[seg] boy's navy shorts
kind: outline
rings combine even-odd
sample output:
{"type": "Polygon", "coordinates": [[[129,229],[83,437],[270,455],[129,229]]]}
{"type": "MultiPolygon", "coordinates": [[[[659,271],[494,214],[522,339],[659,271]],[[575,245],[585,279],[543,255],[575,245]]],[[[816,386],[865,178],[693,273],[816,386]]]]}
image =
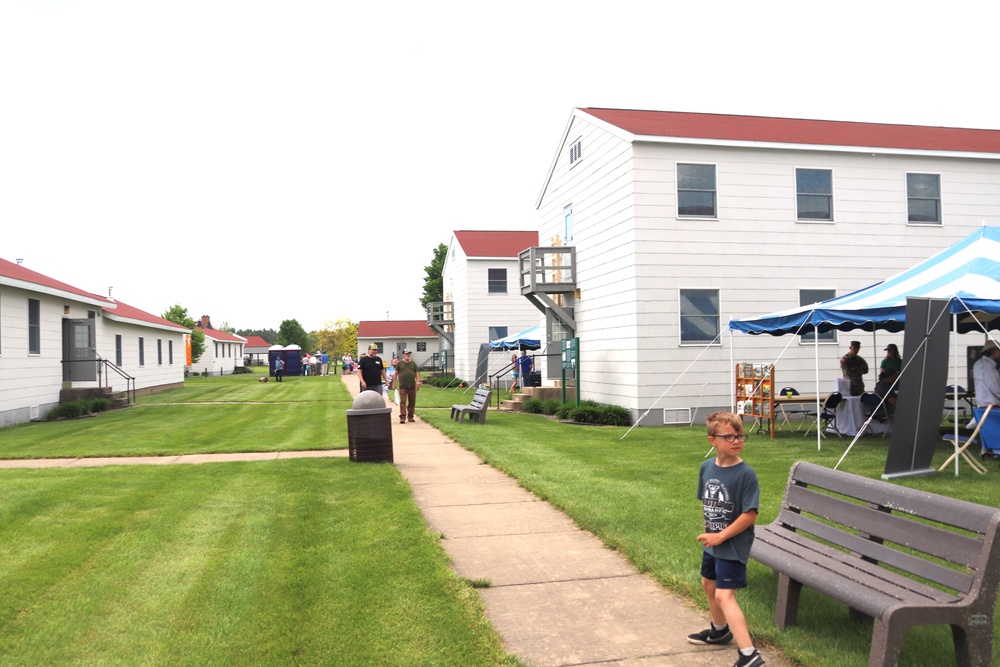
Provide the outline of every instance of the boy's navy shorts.
{"type": "Polygon", "coordinates": [[[746,564],[738,561],[722,559],[718,559],[703,550],[703,557],[701,567],[701,577],[715,581],[717,589],[738,589],[747,587],[746,564]]]}

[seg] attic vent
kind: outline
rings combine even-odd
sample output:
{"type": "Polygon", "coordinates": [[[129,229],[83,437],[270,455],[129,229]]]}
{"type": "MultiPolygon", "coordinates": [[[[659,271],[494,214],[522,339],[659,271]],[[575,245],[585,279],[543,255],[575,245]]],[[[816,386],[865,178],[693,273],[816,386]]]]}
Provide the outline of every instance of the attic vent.
{"type": "Polygon", "coordinates": [[[578,139],[570,146],[570,164],[573,164],[582,157],[582,139],[578,139]]]}

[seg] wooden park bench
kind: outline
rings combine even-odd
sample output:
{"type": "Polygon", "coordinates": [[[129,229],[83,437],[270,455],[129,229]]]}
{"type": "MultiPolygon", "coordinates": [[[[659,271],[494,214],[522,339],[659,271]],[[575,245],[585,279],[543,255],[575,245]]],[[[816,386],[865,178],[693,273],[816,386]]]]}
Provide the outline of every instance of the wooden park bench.
{"type": "Polygon", "coordinates": [[[1000,540],[1000,510],[841,472],[805,462],[793,464],[779,513],[773,524],[757,527],[751,557],[779,573],[776,624],[781,628],[795,624],[801,587],[805,585],[849,606],[852,619],[871,618],[875,619],[868,667],[895,666],[903,638],[912,626],[931,624],[950,624],[958,666],[989,666],[991,662],[994,613],[1000,579],[1000,563],[996,562],[1000,540]]]}
{"type": "Polygon", "coordinates": [[[454,404],[451,408],[451,418],[455,419],[461,423],[467,414],[471,420],[481,424],[485,422],[488,407],[492,392],[491,389],[479,388],[476,389],[471,403],[466,405],[454,404]]]}

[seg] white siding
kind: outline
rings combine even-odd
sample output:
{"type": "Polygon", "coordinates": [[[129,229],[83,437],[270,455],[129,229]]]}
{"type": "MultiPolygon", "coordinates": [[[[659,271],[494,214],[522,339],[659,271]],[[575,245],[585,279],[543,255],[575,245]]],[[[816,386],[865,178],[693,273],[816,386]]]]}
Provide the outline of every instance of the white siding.
{"type": "MultiPolygon", "coordinates": [[[[572,203],[579,297],[573,304],[581,350],[581,396],[630,408],[636,415],[647,409],[729,407],[732,361],[776,362],[776,383],[810,391],[815,385],[814,347],[794,337],[756,337],[737,335],[731,342],[726,323],[731,317],[748,317],[798,305],[799,288],[834,288],[838,295],[872,284],[938,252],[982,224],[1000,224],[1000,169],[995,161],[922,155],[879,155],[813,150],[787,150],[628,142],[576,117],[567,134],[570,143],[582,135],[582,158],[570,168],[567,145],[562,150],[538,207],[541,245],[563,234],[563,207],[572,203]],[[713,347],[680,345],[678,290],[688,287],[720,290],[722,338],[713,347]],[[676,213],[676,165],[680,162],[716,164],[718,219],[679,218],[676,213]],[[832,169],[834,222],[797,222],[795,169],[799,167],[832,169]],[[905,174],[909,172],[941,174],[942,225],[908,224],[905,174]]],[[[838,361],[851,339],[862,340],[862,353],[872,369],[865,382],[873,387],[886,343],[902,344],[902,334],[841,332],[837,344],[819,344],[821,390],[830,389],[840,373],[838,361]]],[[[960,346],[980,344],[983,336],[960,336],[960,346]]],[[[964,366],[957,383],[965,384],[964,366]]],[[[662,422],[657,412],[649,423],[662,422]]]]}
{"type": "MultiPolygon", "coordinates": [[[[451,369],[457,377],[471,382],[475,381],[476,367],[480,346],[489,342],[490,327],[506,326],[510,335],[541,323],[541,313],[521,295],[517,258],[468,258],[453,235],[443,273],[443,286],[445,299],[454,302],[455,342],[450,361],[451,369]],[[507,273],[507,293],[490,293],[488,281],[489,269],[502,269],[507,273]]],[[[493,373],[502,365],[498,357],[492,360],[488,372],[493,373]]]]}

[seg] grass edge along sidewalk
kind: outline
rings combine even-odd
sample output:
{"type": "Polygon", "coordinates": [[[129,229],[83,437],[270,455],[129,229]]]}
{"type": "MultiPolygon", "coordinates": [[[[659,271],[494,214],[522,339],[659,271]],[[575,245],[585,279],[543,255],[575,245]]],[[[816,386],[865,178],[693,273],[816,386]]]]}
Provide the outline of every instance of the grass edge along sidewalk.
{"type": "MultiPolygon", "coordinates": [[[[494,412],[484,425],[460,425],[449,419],[447,410],[426,410],[421,417],[489,463],[516,478],[522,486],[570,516],[580,526],[625,555],[641,572],[648,572],[668,588],[704,606],[699,574],[700,548],[695,540],[701,526],[701,505],[696,501],[697,469],[709,449],[704,426],[636,429],[623,441],[624,428],[567,425],[540,416],[494,412]]],[[[871,624],[851,624],[845,607],[814,591],[804,591],[798,625],[783,631],[773,624],[778,578],[767,568],[753,561],[748,565],[749,588],[741,592],[741,603],[755,641],[780,648],[786,658],[804,665],[848,667],[866,663],[871,641],[871,624]]],[[[791,436],[774,439],[751,436],[743,456],[755,469],[761,484],[760,525],[772,521],[778,510],[791,464],[798,460],[809,460],[832,469],[850,441],[827,440],[819,453],[813,439],[791,436]]],[[[1000,472],[992,465],[987,476],[964,471],[960,478],[943,474],[931,477],[903,479],[895,483],[991,506],[1000,506],[1000,472]]],[[[942,626],[921,627],[907,633],[899,665],[955,664],[950,629],[942,626]]],[[[884,467],[886,440],[866,437],[858,442],[840,469],[877,479],[884,467]]],[[[939,464],[954,450],[942,443],[934,457],[939,464]]],[[[994,654],[1000,644],[1000,628],[994,627],[994,654]]],[[[672,629],[666,621],[664,631],[688,632],[686,628],[672,629]]]]}

